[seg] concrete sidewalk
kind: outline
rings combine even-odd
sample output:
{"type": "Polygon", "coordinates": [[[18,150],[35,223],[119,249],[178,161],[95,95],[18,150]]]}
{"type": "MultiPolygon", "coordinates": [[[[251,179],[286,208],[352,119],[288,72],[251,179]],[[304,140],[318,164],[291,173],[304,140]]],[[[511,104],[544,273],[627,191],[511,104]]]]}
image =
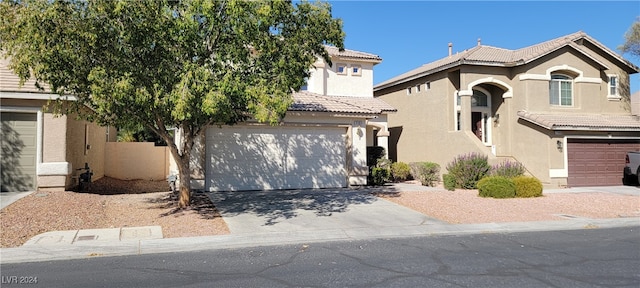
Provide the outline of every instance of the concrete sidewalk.
{"type": "MultiPolygon", "coordinates": [[[[448,224],[415,211],[375,196],[370,192],[384,192],[438,190],[434,188],[408,184],[396,184],[383,187],[356,189],[319,190],[298,190],[286,191],[213,193],[209,195],[231,231],[229,235],[176,238],[163,238],[160,226],[61,231],[53,231],[38,235],[21,247],[0,249],[0,263],[11,263],[88,258],[102,256],[112,256],[236,248],[288,244],[307,244],[316,242],[445,235],[454,235],[480,233],[509,233],[516,232],[631,227],[636,230],[640,223],[640,217],[605,219],[571,218],[555,221],[471,224],[448,224]]],[[[640,195],[640,188],[621,186],[605,190],[610,193],[640,195]]],[[[568,189],[549,191],[543,193],[567,193],[602,192],[600,188],[572,188],[577,190],[568,189]]]]}
{"type": "Polygon", "coordinates": [[[91,245],[98,242],[117,243],[120,241],[137,241],[145,239],[163,239],[162,228],[159,226],[145,226],[143,227],[128,227],[101,229],[68,230],[66,231],[52,231],[40,234],[27,241],[23,246],[29,246],[38,245],[42,246],[57,245],[86,244],[91,245]]]}

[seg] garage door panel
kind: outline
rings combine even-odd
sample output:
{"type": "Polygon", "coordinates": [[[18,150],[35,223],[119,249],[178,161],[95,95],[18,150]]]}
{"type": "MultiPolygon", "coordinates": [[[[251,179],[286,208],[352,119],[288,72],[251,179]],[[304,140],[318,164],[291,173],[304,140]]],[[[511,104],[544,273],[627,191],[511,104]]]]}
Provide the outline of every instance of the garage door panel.
{"type": "Polygon", "coordinates": [[[2,155],[1,159],[2,163],[0,169],[2,173],[1,191],[28,191],[34,189],[36,184],[37,122],[37,114],[33,113],[13,113],[3,112],[0,116],[2,124],[2,155]]]}
{"type": "Polygon", "coordinates": [[[622,175],[625,164],[625,156],[628,151],[640,150],[640,140],[606,139],[608,140],[592,139],[569,139],[567,146],[568,160],[568,186],[572,187],[585,186],[597,186],[622,185],[622,175]]]}
{"type": "Polygon", "coordinates": [[[296,127],[234,126],[221,128],[209,128],[207,135],[206,185],[210,191],[268,190],[281,189],[344,187],[346,183],[345,161],[346,157],[344,128],[310,127],[296,127]]]}

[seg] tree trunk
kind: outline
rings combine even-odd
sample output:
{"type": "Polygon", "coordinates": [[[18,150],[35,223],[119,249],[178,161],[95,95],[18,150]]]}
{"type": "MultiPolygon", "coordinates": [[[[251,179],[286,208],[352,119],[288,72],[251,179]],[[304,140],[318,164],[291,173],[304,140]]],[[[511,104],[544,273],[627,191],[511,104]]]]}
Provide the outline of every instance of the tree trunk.
{"type": "Polygon", "coordinates": [[[179,175],[179,197],[178,208],[187,208],[190,204],[190,199],[191,193],[190,184],[191,178],[190,163],[189,165],[190,160],[188,156],[189,154],[184,155],[178,159],[177,158],[176,164],[178,165],[179,175]]]}

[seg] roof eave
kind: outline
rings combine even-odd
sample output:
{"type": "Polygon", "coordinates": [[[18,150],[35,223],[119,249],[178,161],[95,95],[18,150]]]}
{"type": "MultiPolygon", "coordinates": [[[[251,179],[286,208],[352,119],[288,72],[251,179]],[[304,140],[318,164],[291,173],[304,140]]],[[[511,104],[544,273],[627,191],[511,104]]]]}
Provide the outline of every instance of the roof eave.
{"type": "Polygon", "coordinates": [[[601,127],[579,126],[557,125],[555,125],[549,130],[556,131],[587,131],[610,132],[633,132],[640,131],[640,128],[634,127],[601,127]]]}
{"type": "Polygon", "coordinates": [[[336,60],[355,61],[360,62],[373,63],[374,65],[382,62],[382,59],[380,58],[373,58],[355,57],[343,56],[335,55],[336,60]]]}
{"type": "Polygon", "coordinates": [[[629,68],[630,69],[626,72],[640,73],[640,68],[618,54],[613,52],[613,51],[596,40],[587,35],[585,35],[581,38],[590,42],[594,45],[601,49],[603,51],[611,56],[629,68]]]}
{"type": "Polygon", "coordinates": [[[454,62],[422,72],[400,79],[387,83],[383,82],[379,84],[374,86],[373,91],[377,91],[414,80],[426,76],[443,71],[447,70],[454,67],[461,65],[461,60],[454,62]]]}

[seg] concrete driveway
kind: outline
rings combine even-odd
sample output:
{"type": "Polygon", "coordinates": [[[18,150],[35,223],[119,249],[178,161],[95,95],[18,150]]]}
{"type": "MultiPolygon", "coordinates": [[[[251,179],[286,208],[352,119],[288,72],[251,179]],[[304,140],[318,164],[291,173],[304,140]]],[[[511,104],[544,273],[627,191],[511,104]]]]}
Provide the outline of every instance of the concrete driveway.
{"type": "MultiPolygon", "coordinates": [[[[209,192],[210,197],[227,224],[232,234],[275,232],[291,233],[296,232],[314,232],[319,233],[323,230],[347,230],[360,228],[389,229],[405,226],[419,226],[445,223],[407,208],[379,198],[373,195],[373,191],[381,191],[381,188],[371,189],[364,188],[360,189],[327,189],[243,192],[209,192]]],[[[394,186],[383,188],[386,192],[392,192],[399,189],[394,186]]]]}
{"type": "Polygon", "coordinates": [[[544,189],[544,194],[555,193],[592,193],[596,192],[605,193],[612,193],[616,194],[636,196],[640,196],[640,186],[627,186],[619,185],[617,186],[605,186],[583,187],[577,187],[557,189],[544,189]]]}

